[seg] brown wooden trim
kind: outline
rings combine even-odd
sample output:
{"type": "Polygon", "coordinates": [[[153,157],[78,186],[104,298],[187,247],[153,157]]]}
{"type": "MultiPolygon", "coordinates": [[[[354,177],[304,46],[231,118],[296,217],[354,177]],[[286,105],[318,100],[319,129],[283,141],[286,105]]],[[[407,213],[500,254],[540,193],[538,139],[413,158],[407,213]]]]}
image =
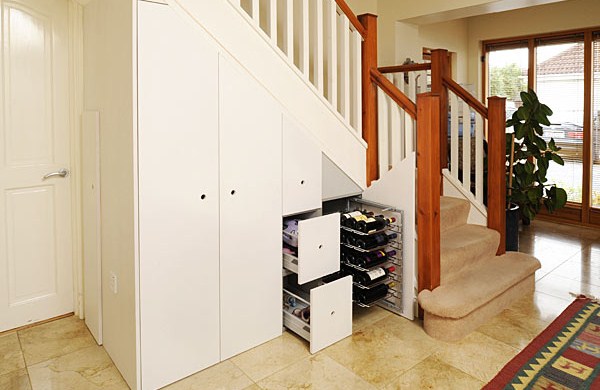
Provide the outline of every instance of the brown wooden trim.
{"type": "Polygon", "coordinates": [[[440,96],[440,109],[443,114],[440,115],[440,159],[441,169],[447,168],[448,162],[448,144],[447,140],[448,136],[448,123],[447,116],[449,103],[448,100],[448,91],[446,86],[443,81],[446,78],[451,79],[451,71],[449,61],[449,54],[447,50],[443,49],[435,49],[431,51],[431,92],[440,96]]]}
{"type": "Polygon", "coordinates": [[[391,98],[414,119],[418,118],[417,117],[417,108],[415,104],[390,81],[382,74],[376,69],[371,69],[371,80],[385,93],[391,98]]]}
{"type": "Polygon", "coordinates": [[[597,228],[600,227],[600,209],[595,208],[591,208],[589,214],[589,226],[592,226],[597,228]]]}
{"type": "Polygon", "coordinates": [[[600,26],[579,29],[565,30],[545,33],[531,34],[521,36],[517,36],[505,38],[491,39],[482,41],[484,49],[487,49],[487,46],[491,46],[495,44],[508,43],[515,41],[526,41],[530,39],[541,39],[573,35],[589,32],[593,32],[592,33],[600,31],[600,26]]]}
{"type": "Polygon", "coordinates": [[[569,203],[563,208],[555,211],[551,214],[544,208],[541,209],[536,218],[539,218],[545,220],[550,220],[559,222],[564,221],[569,221],[572,223],[581,224],[581,205],[579,204],[569,203]]]}
{"type": "Polygon", "coordinates": [[[475,110],[486,119],[488,118],[488,108],[482,103],[474,97],[460,85],[450,78],[444,78],[443,81],[446,86],[454,93],[471,107],[475,110]]]}
{"type": "Polygon", "coordinates": [[[432,290],[440,285],[440,208],[441,184],[439,131],[440,121],[440,97],[432,93],[417,95],[417,164],[419,171],[417,178],[417,234],[419,238],[418,243],[418,288],[419,292],[425,289],[432,290]]]}
{"type": "Polygon", "coordinates": [[[592,146],[593,142],[592,135],[592,107],[593,69],[593,35],[591,31],[587,31],[584,36],[584,91],[583,146],[583,154],[582,158],[583,168],[582,191],[582,223],[588,223],[590,218],[592,183],[592,146]]]}
{"type": "Polygon", "coordinates": [[[368,14],[358,16],[359,20],[366,32],[366,37],[362,43],[362,71],[362,133],[363,139],[367,142],[366,171],[367,187],[374,180],[378,179],[379,175],[378,144],[378,114],[377,89],[371,81],[371,69],[377,69],[377,16],[368,14]]]}
{"type": "Polygon", "coordinates": [[[400,65],[381,67],[378,69],[382,74],[391,73],[399,73],[417,71],[423,71],[431,69],[431,63],[416,63],[414,64],[400,65]]]}
{"type": "Polygon", "coordinates": [[[535,78],[536,72],[536,58],[535,41],[532,37],[528,42],[528,89],[536,90],[536,82],[535,78]]]}
{"type": "Polygon", "coordinates": [[[29,324],[16,328],[0,332],[0,337],[6,334],[8,334],[16,332],[23,330],[40,325],[61,319],[73,316],[75,314],[72,312],[65,314],[48,319],[40,321],[39,321],[29,324]]]}
{"type": "Polygon", "coordinates": [[[500,243],[497,251],[497,255],[501,255],[505,253],[506,219],[506,134],[505,120],[506,98],[496,97],[490,97],[488,101],[489,118],[488,121],[488,188],[487,195],[488,217],[487,224],[488,228],[498,231],[500,234],[500,243]]]}
{"type": "MultiPolygon", "coordinates": [[[[367,35],[367,31],[363,25],[344,0],[336,0],[336,2],[341,11],[346,15],[350,22],[363,38],[366,39],[367,35]]],[[[378,16],[370,15],[376,18],[378,16]]]]}

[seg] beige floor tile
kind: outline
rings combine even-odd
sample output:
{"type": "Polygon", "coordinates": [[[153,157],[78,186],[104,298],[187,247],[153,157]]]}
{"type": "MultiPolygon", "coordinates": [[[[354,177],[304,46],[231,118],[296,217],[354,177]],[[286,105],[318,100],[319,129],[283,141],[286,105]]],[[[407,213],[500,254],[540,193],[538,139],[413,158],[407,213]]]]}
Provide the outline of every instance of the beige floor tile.
{"type": "Polygon", "coordinates": [[[202,390],[206,389],[223,390],[238,390],[245,389],[254,383],[238,367],[229,360],[223,362],[190,376],[164,388],[166,390],[202,390]]]}
{"type": "Polygon", "coordinates": [[[90,390],[98,389],[107,390],[124,390],[129,389],[103,348],[98,346],[92,346],[28,367],[33,390],[79,390],[83,389],[90,390]]]}
{"type": "Polygon", "coordinates": [[[256,384],[253,384],[249,386],[244,389],[245,390],[262,390],[261,387],[256,384]]]}
{"type": "Polygon", "coordinates": [[[563,263],[550,274],[566,278],[582,282],[600,287],[600,261],[586,261],[584,258],[584,250],[582,253],[573,257],[567,261],[563,263]]]}
{"type": "Polygon", "coordinates": [[[531,317],[550,323],[567,308],[572,301],[572,299],[563,299],[539,292],[536,292],[524,297],[512,304],[509,308],[510,309],[531,317]]]}
{"type": "Polygon", "coordinates": [[[519,349],[523,348],[544,329],[546,328],[549,323],[540,319],[511,309],[507,309],[492,319],[487,323],[478,328],[477,331],[519,349]]]}
{"type": "Polygon", "coordinates": [[[472,390],[479,390],[485,384],[477,379],[433,357],[429,357],[399,377],[395,379],[384,388],[385,390],[418,389],[472,390]]]}
{"type": "Polygon", "coordinates": [[[28,366],[42,362],[46,360],[70,353],[86,347],[97,345],[86,327],[83,321],[74,316],[65,318],[23,330],[19,331],[18,333],[24,355],[25,361],[28,366]]]}
{"type": "Polygon", "coordinates": [[[438,342],[426,335],[423,330],[420,323],[409,321],[401,317],[393,315],[387,317],[382,320],[355,333],[350,337],[339,342],[323,351],[327,355],[370,383],[380,387],[400,374],[408,370],[424,359],[438,348],[438,342]]]}
{"type": "Polygon", "coordinates": [[[262,380],[257,384],[263,389],[271,390],[296,389],[309,389],[346,390],[350,389],[354,390],[371,389],[375,389],[358,376],[354,374],[324,354],[319,354],[304,359],[271,376],[262,380]]]}
{"type": "Polygon", "coordinates": [[[518,350],[504,343],[478,332],[473,332],[460,341],[455,343],[440,343],[444,346],[433,354],[436,358],[484,382],[487,382],[496,375],[501,368],[518,353],[518,350]]]}
{"type": "Polygon", "coordinates": [[[353,331],[355,332],[380,320],[388,316],[393,315],[390,311],[381,308],[376,306],[369,308],[365,308],[357,306],[353,306],[353,331]]]}
{"type": "Polygon", "coordinates": [[[281,336],[277,338],[232,358],[231,361],[236,365],[255,382],[260,380],[302,359],[310,355],[307,342],[300,338],[285,331],[281,336]]]}
{"type": "Polygon", "coordinates": [[[583,282],[562,277],[554,274],[550,274],[536,282],[536,291],[564,299],[574,300],[570,293],[579,294],[583,294],[595,296],[600,296],[600,286],[591,285],[583,282]]]}
{"type": "Polygon", "coordinates": [[[25,368],[25,364],[18,337],[16,333],[11,333],[0,336],[0,375],[13,371],[25,368]]]}
{"type": "Polygon", "coordinates": [[[30,380],[26,369],[20,369],[0,376],[0,389],[15,390],[31,390],[30,380]]]}

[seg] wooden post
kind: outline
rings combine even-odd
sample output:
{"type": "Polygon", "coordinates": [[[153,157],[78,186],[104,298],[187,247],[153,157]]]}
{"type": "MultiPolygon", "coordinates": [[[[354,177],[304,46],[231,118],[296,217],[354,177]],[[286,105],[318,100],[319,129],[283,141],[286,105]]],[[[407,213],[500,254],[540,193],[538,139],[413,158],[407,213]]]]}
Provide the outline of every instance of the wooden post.
{"type": "Polygon", "coordinates": [[[377,16],[370,14],[364,14],[357,17],[367,32],[362,45],[362,132],[363,138],[368,144],[366,163],[367,163],[367,187],[374,180],[378,179],[379,175],[378,158],[378,133],[377,116],[378,112],[377,101],[377,88],[371,81],[371,69],[377,69],[377,16]]]}
{"type": "Polygon", "coordinates": [[[440,112],[441,100],[438,95],[431,93],[417,95],[417,164],[418,168],[417,181],[417,224],[418,246],[418,288],[419,292],[425,289],[432,290],[439,286],[440,282],[440,205],[441,187],[440,152],[440,112]]]}
{"type": "Polygon", "coordinates": [[[496,230],[500,233],[500,244],[498,248],[497,255],[503,255],[506,251],[505,243],[506,231],[506,131],[506,118],[505,114],[506,106],[506,98],[496,97],[490,97],[488,100],[488,176],[487,180],[488,190],[488,201],[487,205],[488,209],[488,228],[496,230]]]}
{"type": "Polygon", "coordinates": [[[431,51],[431,92],[435,94],[439,95],[441,108],[440,125],[440,165],[441,169],[447,168],[448,162],[448,90],[443,81],[446,78],[451,79],[451,72],[448,54],[448,51],[444,49],[436,49],[431,51]]]}

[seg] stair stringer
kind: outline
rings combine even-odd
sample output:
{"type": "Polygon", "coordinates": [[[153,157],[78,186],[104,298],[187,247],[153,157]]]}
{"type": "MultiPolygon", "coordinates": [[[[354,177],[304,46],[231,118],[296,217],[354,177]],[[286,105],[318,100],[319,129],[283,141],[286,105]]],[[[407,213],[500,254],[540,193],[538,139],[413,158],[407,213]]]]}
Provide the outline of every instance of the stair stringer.
{"type": "Polygon", "coordinates": [[[410,152],[405,159],[395,163],[389,171],[379,174],[382,176],[363,192],[363,199],[391,206],[403,211],[402,232],[402,253],[403,275],[402,287],[403,307],[403,316],[409,319],[414,319],[415,314],[417,291],[416,260],[416,222],[415,218],[416,212],[416,152],[410,152]]]}
{"type": "Polygon", "coordinates": [[[363,190],[366,186],[366,151],[367,145],[360,134],[343,119],[300,71],[288,62],[284,53],[274,48],[266,34],[258,27],[248,22],[248,17],[227,1],[167,0],[168,5],[185,18],[198,26],[214,40],[223,52],[227,53],[253,76],[285,109],[290,116],[312,134],[326,156],[342,169],[347,176],[363,190]]]}

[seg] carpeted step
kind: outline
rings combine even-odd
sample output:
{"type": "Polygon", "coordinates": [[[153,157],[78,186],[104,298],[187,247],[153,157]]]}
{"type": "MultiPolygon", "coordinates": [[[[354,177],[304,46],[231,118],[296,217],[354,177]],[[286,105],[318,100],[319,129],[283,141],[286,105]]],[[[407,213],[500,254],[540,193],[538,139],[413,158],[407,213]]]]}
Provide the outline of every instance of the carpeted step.
{"type": "Polygon", "coordinates": [[[418,297],[419,303],[425,312],[425,330],[430,336],[444,340],[456,340],[463,337],[501,311],[522,295],[533,290],[535,271],[541,267],[538,260],[532,256],[516,252],[509,252],[502,256],[488,258],[474,266],[465,270],[456,278],[450,282],[440,286],[433,291],[425,290],[420,293],[418,297]]]}
{"type": "Polygon", "coordinates": [[[495,256],[499,244],[500,234],[496,231],[483,226],[467,224],[442,232],[441,237],[441,270],[440,272],[442,285],[459,276],[465,268],[469,268],[479,263],[484,259],[495,256]]]}
{"type": "Polygon", "coordinates": [[[452,197],[442,196],[440,200],[441,213],[440,217],[441,225],[441,232],[466,224],[470,209],[470,202],[466,200],[452,197]]]}

